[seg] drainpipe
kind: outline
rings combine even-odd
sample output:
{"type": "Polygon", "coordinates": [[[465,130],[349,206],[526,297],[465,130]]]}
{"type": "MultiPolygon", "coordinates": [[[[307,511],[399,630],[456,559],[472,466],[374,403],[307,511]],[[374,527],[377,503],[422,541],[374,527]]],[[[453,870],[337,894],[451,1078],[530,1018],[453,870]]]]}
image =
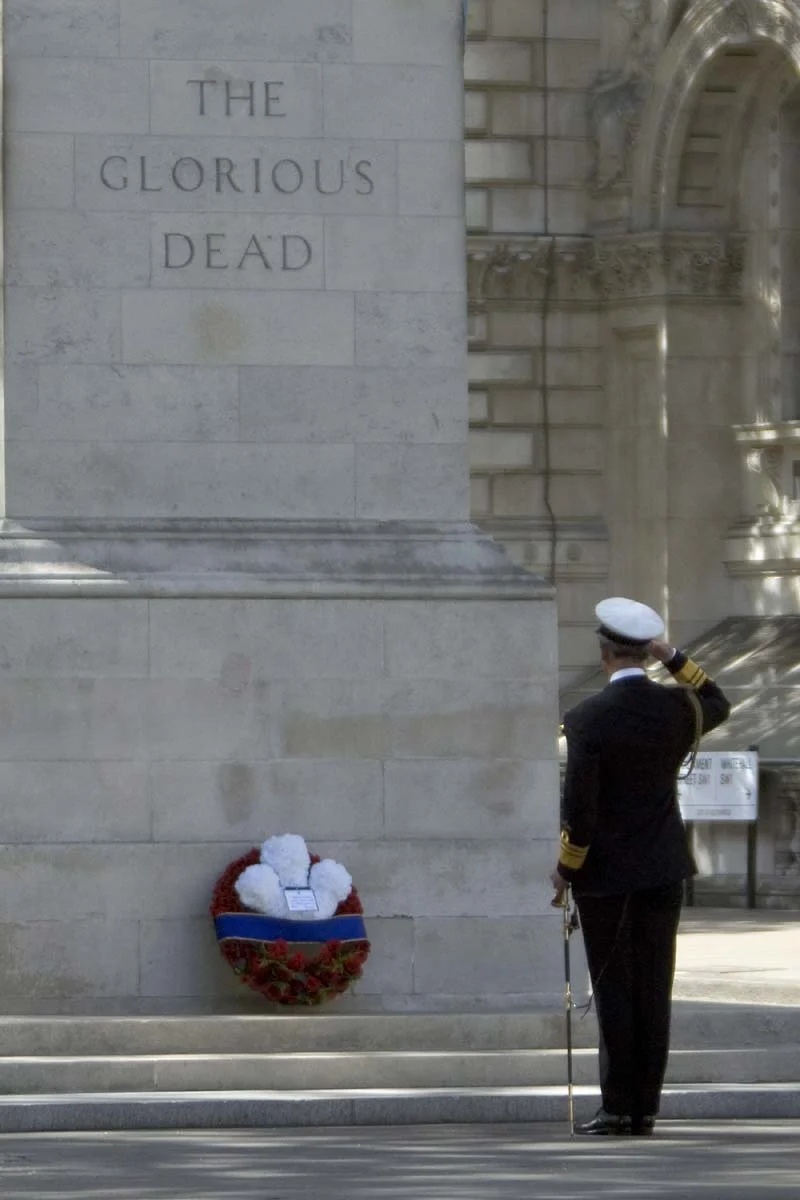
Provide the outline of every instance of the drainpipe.
{"type": "Polygon", "coordinates": [[[543,161],[544,183],[544,233],[549,242],[547,250],[541,314],[541,370],[542,426],[544,461],[544,505],[548,515],[550,530],[549,582],[555,586],[556,574],[556,558],[558,546],[558,532],[556,518],[551,501],[552,479],[551,454],[551,424],[550,420],[548,319],[556,266],[555,253],[556,241],[550,230],[549,161],[549,81],[548,58],[549,24],[549,0],[543,0],[543,161]]]}

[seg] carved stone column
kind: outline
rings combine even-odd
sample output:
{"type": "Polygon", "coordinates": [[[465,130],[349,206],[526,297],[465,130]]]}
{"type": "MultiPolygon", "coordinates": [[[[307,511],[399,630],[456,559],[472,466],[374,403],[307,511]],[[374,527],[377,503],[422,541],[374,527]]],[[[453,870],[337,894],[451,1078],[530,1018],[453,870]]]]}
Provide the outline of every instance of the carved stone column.
{"type": "Polygon", "coordinates": [[[598,227],[627,226],[630,204],[633,161],[640,134],[642,115],[652,89],[652,77],[659,56],[677,14],[672,0],[616,0],[603,6],[600,67],[593,80],[589,96],[591,124],[596,154],[592,178],[593,192],[593,222],[598,227]]]}
{"type": "Polygon", "coordinates": [[[735,509],[735,458],[731,428],[736,416],[738,330],[744,263],[743,237],[680,232],[599,239],[596,246],[597,284],[606,309],[608,469],[607,484],[611,574],[616,589],[632,592],[666,612],[674,637],[685,638],[713,623],[727,611],[726,582],[715,548],[735,509]]]}

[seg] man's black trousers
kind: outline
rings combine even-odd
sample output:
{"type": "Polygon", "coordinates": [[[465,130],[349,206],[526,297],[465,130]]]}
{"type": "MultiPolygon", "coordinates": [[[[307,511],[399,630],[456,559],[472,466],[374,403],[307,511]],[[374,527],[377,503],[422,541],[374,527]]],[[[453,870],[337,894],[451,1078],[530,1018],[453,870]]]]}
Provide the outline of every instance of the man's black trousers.
{"type": "Polygon", "coordinates": [[[603,1105],[607,1113],[637,1118],[657,1114],[669,1050],[671,1000],[677,936],[683,893],[682,882],[618,895],[577,897],[577,901],[600,1029],[600,1077],[603,1105]]]}

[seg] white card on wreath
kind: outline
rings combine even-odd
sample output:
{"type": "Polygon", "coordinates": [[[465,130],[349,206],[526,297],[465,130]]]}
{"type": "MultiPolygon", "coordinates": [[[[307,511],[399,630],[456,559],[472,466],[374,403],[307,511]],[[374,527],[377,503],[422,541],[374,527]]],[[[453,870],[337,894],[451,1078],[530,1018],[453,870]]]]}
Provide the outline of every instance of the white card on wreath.
{"type": "Polygon", "coordinates": [[[310,888],[285,888],[284,893],[286,900],[287,906],[290,912],[315,912],[319,911],[317,900],[314,890],[310,888]]]}

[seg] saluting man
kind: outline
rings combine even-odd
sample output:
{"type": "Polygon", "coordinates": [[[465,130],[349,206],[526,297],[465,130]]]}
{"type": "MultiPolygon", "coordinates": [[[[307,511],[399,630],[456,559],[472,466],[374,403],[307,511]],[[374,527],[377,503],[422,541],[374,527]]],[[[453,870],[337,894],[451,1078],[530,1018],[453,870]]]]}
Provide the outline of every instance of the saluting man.
{"type": "Polygon", "coordinates": [[[668,1059],[671,1000],[677,935],[684,880],[695,872],[677,799],[677,774],[699,736],[725,721],[731,706],[719,687],[694,662],[662,641],[664,622],[651,607],[617,596],[603,601],[596,608],[601,661],[610,683],[566,714],[564,721],[567,755],[559,864],[551,876],[558,900],[571,884],[578,907],[600,1030],[600,1071],[602,1106],[593,1120],[575,1130],[585,1134],[652,1134],[668,1059]],[[649,679],[644,668],[649,655],[664,664],[681,687],[663,686],[649,679]],[[692,689],[700,706],[685,692],[692,689]]]}

